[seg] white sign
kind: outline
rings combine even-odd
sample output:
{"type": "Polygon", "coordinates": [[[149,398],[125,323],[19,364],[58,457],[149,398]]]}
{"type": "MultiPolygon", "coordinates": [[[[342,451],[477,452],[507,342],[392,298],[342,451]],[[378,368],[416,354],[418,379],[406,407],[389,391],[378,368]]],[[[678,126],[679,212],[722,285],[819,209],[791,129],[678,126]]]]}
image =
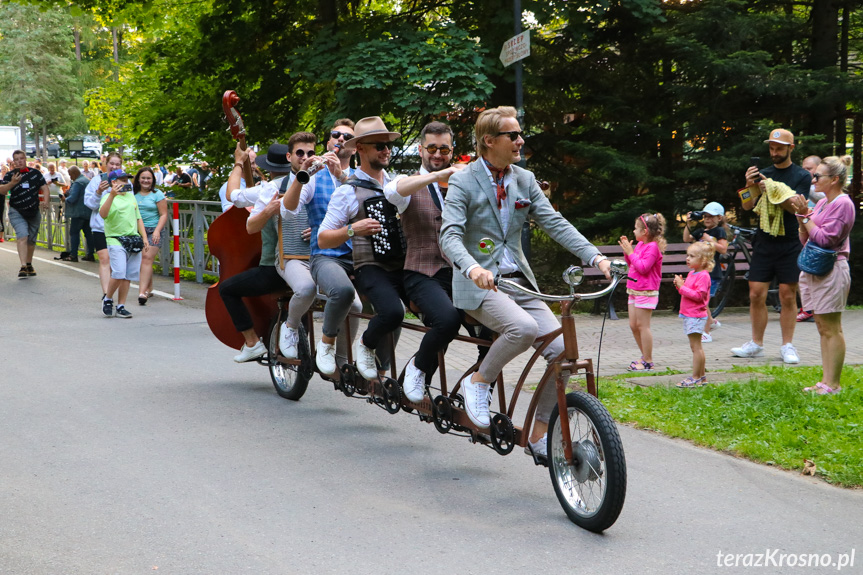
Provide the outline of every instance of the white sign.
{"type": "Polygon", "coordinates": [[[513,63],[523,59],[530,55],[530,42],[529,31],[525,31],[520,34],[515,36],[504,43],[500,55],[500,60],[505,67],[513,63]]]}

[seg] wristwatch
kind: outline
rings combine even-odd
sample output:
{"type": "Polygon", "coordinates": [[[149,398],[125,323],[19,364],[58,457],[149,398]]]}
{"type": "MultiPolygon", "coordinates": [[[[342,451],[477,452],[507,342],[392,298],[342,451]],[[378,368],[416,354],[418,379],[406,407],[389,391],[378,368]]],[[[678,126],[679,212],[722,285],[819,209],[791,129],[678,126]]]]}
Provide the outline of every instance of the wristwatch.
{"type": "Polygon", "coordinates": [[[810,220],[810,218],[808,217],[804,217],[800,220],[803,225],[807,224],[810,220]]]}
{"type": "Polygon", "coordinates": [[[353,237],[355,233],[352,227],[352,224],[348,224],[347,229],[347,235],[350,239],[351,238],[353,237]]]}

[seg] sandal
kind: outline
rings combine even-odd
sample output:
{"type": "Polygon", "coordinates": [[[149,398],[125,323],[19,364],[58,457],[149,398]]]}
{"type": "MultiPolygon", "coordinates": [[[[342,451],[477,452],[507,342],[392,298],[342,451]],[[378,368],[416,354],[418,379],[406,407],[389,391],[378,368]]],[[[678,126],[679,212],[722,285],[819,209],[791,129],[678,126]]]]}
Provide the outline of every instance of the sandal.
{"type": "Polygon", "coordinates": [[[644,371],[646,372],[653,371],[654,366],[654,362],[647,362],[642,359],[636,362],[632,362],[628,370],[635,372],[640,372],[644,371]]]}
{"type": "Polygon", "coordinates": [[[819,395],[826,395],[838,393],[842,390],[841,386],[834,389],[825,384],[821,382],[819,382],[813,386],[804,388],[803,392],[813,392],[819,395]]]}
{"type": "Polygon", "coordinates": [[[705,375],[699,378],[689,377],[676,384],[677,388],[690,388],[699,387],[707,383],[705,375]]]}

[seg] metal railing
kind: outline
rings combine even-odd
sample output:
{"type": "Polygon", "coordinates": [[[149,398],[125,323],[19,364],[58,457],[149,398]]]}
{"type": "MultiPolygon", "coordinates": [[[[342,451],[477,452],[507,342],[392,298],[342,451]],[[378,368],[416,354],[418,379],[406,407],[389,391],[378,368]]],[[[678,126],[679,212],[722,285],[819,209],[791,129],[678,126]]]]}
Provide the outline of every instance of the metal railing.
{"type": "MultiPolygon", "coordinates": [[[[210,224],[222,213],[220,202],[210,201],[175,200],[168,198],[168,222],[162,234],[162,247],[154,262],[161,266],[161,275],[167,276],[173,273],[173,231],[172,226],[173,202],[179,203],[180,270],[194,272],[196,283],[203,283],[204,273],[218,276],[218,260],[210,253],[206,240],[210,224]]],[[[53,251],[58,247],[68,251],[70,219],[65,218],[63,206],[58,197],[52,197],[50,206],[42,209],[42,218],[36,244],[53,251]]],[[[4,228],[3,237],[7,240],[15,240],[15,231],[8,222],[8,208],[4,213],[4,228]]]]}

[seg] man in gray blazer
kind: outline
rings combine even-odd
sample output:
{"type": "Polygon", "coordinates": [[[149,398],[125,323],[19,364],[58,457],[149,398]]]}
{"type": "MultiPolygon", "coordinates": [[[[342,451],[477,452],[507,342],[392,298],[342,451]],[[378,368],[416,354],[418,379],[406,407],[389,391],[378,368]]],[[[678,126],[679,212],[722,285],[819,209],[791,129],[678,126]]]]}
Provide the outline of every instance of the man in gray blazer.
{"type": "MultiPolygon", "coordinates": [[[[540,189],[533,174],[513,164],[521,160],[520,150],[524,143],[514,107],[501,107],[481,112],[474,129],[479,159],[450,178],[440,237],[440,246],[453,265],[453,303],[486,326],[500,334],[476,372],[461,381],[467,414],[473,423],[482,429],[490,426],[488,393],[489,383],[495,380],[504,365],[533,345],[537,337],[552,332],[561,325],[545,302],[518,292],[498,291],[494,284],[496,272],[536,290],[536,280],[522,250],[521,231],[528,214],[552,238],[584,261],[599,268],[610,278],[610,264],[605,257],[553,208],[540,189]],[[479,245],[481,238],[490,238],[496,247],[491,254],[481,253],[479,245]]],[[[538,403],[535,420],[526,450],[545,457],[548,420],[556,401],[555,386],[548,385],[538,403]]],[[[547,361],[553,361],[564,349],[562,336],[558,338],[542,352],[547,361]]]]}

